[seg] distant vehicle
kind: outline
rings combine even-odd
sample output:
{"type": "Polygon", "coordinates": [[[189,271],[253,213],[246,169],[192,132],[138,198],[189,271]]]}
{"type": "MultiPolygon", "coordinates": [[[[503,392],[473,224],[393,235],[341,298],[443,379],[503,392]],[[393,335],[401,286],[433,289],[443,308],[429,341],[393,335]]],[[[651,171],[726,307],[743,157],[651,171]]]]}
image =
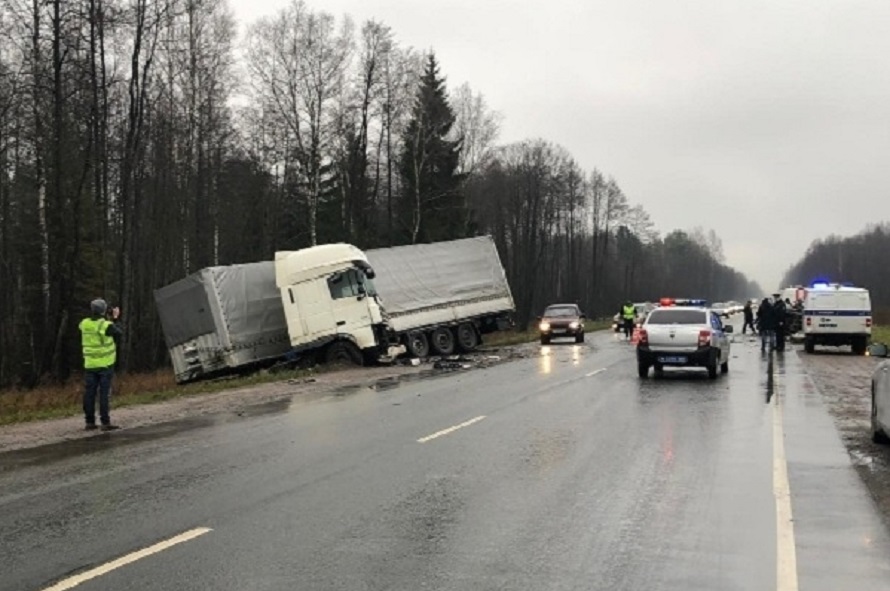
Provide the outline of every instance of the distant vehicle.
{"type": "MultiPolygon", "coordinates": [[[[635,325],[641,325],[645,320],[649,312],[656,308],[655,304],[648,302],[642,302],[638,303],[634,303],[635,311],[635,325]]],[[[615,333],[619,333],[623,331],[624,323],[621,313],[618,313],[613,316],[613,321],[612,328],[615,333]]]]}
{"type": "Polygon", "coordinates": [[[649,369],[654,368],[656,376],[660,375],[666,367],[697,367],[706,368],[711,379],[718,377],[718,371],[729,372],[730,342],[727,335],[733,332],[733,327],[723,325],[719,315],[704,307],[682,306],[655,309],[648,317],[641,330],[637,350],[638,373],[640,378],[648,377],[649,369]]]}
{"type": "Polygon", "coordinates": [[[803,324],[804,346],[807,353],[813,353],[816,346],[850,346],[854,354],[861,354],[866,352],[872,329],[872,312],[869,291],[863,288],[837,284],[817,283],[806,290],[806,297],[803,307],[803,324]]]}
{"type": "Polygon", "coordinates": [[[886,358],[875,369],[872,376],[871,385],[872,402],[871,407],[871,422],[872,438],[875,443],[890,443],[888,435],[890,431],[890,360],[886,359],[888,355],[888,348],[886,344],[875,344],[867,348],[870,356],[886,358]]]}
{"type": "Polygon", "coordinates": [[[574,339],[576,343],[583,343],[585,334],[584,329],[584,321],[586,317],[576,304],[554,304],[547,307],[539,320],[539,327],[540,341],[542,345],[549,344],[553,338],[570,337],[574,339]]]}

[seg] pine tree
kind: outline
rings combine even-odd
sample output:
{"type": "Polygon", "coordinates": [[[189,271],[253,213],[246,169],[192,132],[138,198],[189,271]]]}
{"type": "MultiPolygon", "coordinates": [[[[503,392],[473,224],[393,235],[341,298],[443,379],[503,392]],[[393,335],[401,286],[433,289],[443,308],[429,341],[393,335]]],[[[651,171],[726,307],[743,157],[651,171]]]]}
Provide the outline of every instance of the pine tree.
{"type": "Polygon", "coordinates": [[[466,236],[467,213],[461,193],[461,176],[457,171],[462,141],[449,139],[455,116],[447,100],[444,78],[440,76],[439,67],[434,55],[430,53],[422,75],[410,121],[404,135],[404,149],[401,160],[402,189],[399,207],[399,237],[411,243],[432,242],[466,236]]]}

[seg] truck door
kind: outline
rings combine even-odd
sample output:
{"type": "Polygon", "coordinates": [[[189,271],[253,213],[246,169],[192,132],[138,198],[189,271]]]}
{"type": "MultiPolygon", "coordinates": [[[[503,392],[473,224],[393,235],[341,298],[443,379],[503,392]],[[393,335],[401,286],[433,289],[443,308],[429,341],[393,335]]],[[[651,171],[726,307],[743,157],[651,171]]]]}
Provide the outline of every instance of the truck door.
{"type": "MultiPolygon", "coordinates": [[[[353,335],[359,341],[365,340],[359,335],[364,331],[370,330],[372,322],[366,289],[363,283],[363,275],[359,270],[349,269],[330,276],[327,281],[332,301],[332,308],[337,333],[353,335]]],[[[366,346],[365,343],[360,342],[360,346],[366,346]]]]}

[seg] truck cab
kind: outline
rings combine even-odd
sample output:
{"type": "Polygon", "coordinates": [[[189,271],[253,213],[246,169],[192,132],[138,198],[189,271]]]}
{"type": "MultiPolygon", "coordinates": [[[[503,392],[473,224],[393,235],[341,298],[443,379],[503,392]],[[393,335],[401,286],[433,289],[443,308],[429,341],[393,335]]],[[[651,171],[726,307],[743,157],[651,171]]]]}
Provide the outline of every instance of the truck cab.
{"type": "Polygon", "coordinates": [[[355,363],[398,354],[390,346],[391,329],[373,283],[374,272],[364,252],[349,244],[328,244],[295,251],[277,252],[275,260],[276,285],[280,289],[291,346],[295,352],[321,351],[323,359],[329,362],[346,361],[355,363]]]}

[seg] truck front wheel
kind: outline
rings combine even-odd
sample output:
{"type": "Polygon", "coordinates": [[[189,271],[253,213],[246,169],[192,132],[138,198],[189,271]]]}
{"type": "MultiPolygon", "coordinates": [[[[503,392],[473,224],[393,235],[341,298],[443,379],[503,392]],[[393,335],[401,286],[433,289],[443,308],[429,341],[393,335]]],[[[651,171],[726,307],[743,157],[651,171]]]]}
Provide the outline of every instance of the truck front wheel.
{"type": "Polygon", "coordinates": [[[325,352],[325,360],[328,364],[335,365],[344,365],[348,364],[355,365],[362,365],[362,356],[361,352],[356,345],[349,341],[340,340],[332,343],[328,346],[325,352]]]}

